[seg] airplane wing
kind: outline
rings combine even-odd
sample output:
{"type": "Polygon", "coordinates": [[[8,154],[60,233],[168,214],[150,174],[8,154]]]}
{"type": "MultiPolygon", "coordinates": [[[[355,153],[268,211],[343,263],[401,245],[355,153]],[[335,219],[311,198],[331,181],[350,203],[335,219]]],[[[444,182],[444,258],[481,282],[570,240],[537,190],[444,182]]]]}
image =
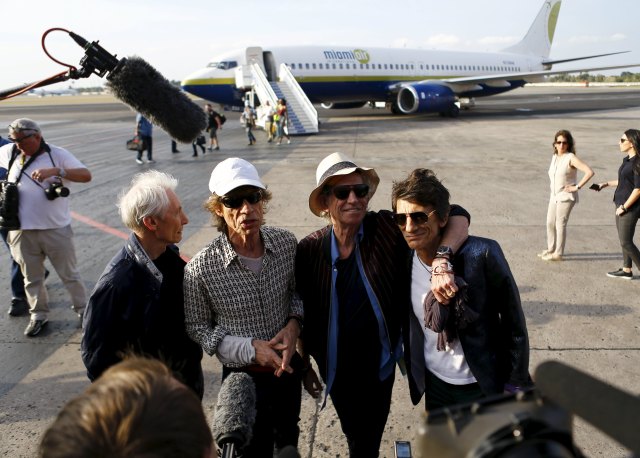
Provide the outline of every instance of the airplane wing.
{"type": "Polygon", "coordinates": [[[546,70],[530,72],[505,73],[501,74],[454,78],[438,80],[424,80],[417,84],[438,83],[445,84],[451,88],[454,92],[467,92],[475,90],[483,90],[481,84],[497,87],[504,85],[510,85],[509,81],[522,80],[529,82],[537,82],[541,80],[546,76],[568,73],[579,73],[593,71],[638,67],[640,64],[626,64],[626,65],[595,67],[576,68],[570,69],[546,70]]]}

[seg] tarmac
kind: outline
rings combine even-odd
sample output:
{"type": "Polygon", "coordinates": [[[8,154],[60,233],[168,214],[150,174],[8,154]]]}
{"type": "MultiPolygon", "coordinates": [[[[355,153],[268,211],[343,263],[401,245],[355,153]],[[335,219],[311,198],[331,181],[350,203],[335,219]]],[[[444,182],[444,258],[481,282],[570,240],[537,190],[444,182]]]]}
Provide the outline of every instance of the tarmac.
{"type": "MultiPolygon", "coordinates": [[[[267,224],[289,228],[299,239],[326,223],[309,212],[307,198],[314,186],[316,165],[328,154],[339,150],[353,157],[358,164],[375,168],[382,179],[370,209],[390,208],[390,186],[418,166],[433,169],[449,189],[453,202],[463,205],[472,215],[470,233],[496,239],[501,245],[519,287],[529,331],[532,374],[540,362],[553,359],[571,365],[632,394],[640,394],[640,328],[639,278],[629,281],[608,278],[604,274],[621,266],[621,254],[615,226],[611,189],[597,193],[584,188],[570,218],[565,259],[561,262],[543,262],[535,254],[545,248],[545,219],[549,191],[547,174],[554,132],[568,128],[575,136],[579,156],[596,171],[592,183],[615,179],[622,156],[617,143],[624,130],[640,125],[640,90],[620,88],[523,88],[511,94],[477,101],[476,109],[453,120],[432,115],[400,117],[378,110],[319,111],[322,122],[319,135],[292,138],[292,144],[268,144],[262,132],[258,132],[258,144],[250,147],[234,113],[227,113],[228,120],[219,135],[222,150],[192,159],[190,145],[178,145],[182,153],[170,154],[168,136],[158,128],[154,135],[154,168],[174,174],[180,181],[178,192],[190,220],[180,247],[183,255],[192,256],[217,235],[203,209],[209,174],[218,161],[238,155],[254,163],[274,196],[266,216],[267,224]]],[[[0,103],[0,125],[8,125],[15,117],[30,117],[41,123],[46,141],[68,148],[90,168],[94,178],[90,184],[71,186],[76,251],[86,288],[90,291],[107,263],[123,243],[117,232],[127,233],[118,218],[115,203],[118,191],[127,185],[134,173],[152,167],[135,165],[133,153],[124,150],[124,142],[133,135],[134,115],[126,106],[106,100],[83,97],[35,99],[25,97],[0,103]]],[[[47,329],[35,339],[23,336],[28,317],[10,318],[3,309],[0,319],[0,457],[36,457],[39,438],[65,403],[89,385],[79,354],[80,331],[76,326],[66,292],[54,271],[48,280],[51,314],[47,329]]],[[[299,450],[302,457],[348,457],[345,439],[330,401],[324,410],[306,392],[303,396],[299,450]]],[[[398,370],[390,414],[380,451],[380,457],[394,457],[394,440],[411,440],[414,456],[420,456],[418,437],[424,423],[424,407],[411,405],[406,384],[398,370]]],[[[594,427],[576,417],[574,439],[586,456],[618,457],[630,455],[628,450],[594,427]]],[[[204,355],[206,387],[203,405],[208,417],[212,418],[220,382],[221,367],[215,358],[204,355]]],[[[8,305],[10,299],[8,255],[4,254],[0,266],[0,303],[8,305]]]]}

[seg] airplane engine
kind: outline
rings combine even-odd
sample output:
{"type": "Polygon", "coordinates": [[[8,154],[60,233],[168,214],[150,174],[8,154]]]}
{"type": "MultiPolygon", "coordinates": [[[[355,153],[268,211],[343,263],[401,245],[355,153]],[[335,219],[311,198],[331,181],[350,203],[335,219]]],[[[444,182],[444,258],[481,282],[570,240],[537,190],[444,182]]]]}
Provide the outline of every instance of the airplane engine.
{"type": "Polygon", "coordinates": [[[364,106],[369,102],[365,101],[361,101],[363,102],[356,102],[334,103],[322,103],[321,106],[325,109],[346,109],[359,108],[364,106]]]}
{"type": "Polygon", "coordinates": [[[400,112],[406,114],[432,112],[437,112],[444,116],[456,117],[459,113],[459,107],[454,92],[447,86],[436,84],[417,84],[413,85],[403,85],[400,89],[397,96],[397,106],[400,112]]]}

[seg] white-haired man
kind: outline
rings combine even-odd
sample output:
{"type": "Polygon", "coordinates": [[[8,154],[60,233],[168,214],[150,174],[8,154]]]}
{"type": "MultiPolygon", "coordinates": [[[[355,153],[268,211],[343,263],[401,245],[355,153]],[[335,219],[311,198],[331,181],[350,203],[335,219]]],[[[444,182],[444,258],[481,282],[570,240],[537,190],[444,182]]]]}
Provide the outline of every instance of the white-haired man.
{"type": "Polygon", "coordinates": [[[126,244],[110,262],[95,287],[88,302],[84,318],[81,352],[89,379],[94,381],[108,368],[121,361],[126,354],[131,353],[161,359],[172,369],[177,378],[188,386],[202,399],[204,389],[201,362],[203,349],[187,336],[184,322],[183,277],[185,262],[180,256],[175,244],[181,241],[183,228],[188,219],[175,192],[178,181],[170,175],[154,170],[135,175],[130,187],[120,195],[119,210],[123,222],[132,232],[126,244]]]}

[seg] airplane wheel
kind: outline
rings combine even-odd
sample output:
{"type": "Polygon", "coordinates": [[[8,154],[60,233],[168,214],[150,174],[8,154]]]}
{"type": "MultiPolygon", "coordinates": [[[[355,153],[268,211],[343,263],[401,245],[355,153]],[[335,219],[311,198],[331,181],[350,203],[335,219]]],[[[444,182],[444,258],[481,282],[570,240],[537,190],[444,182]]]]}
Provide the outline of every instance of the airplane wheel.
{"type": "Polygon", "coordinates": [[[457,118],[459,115],[459,111],[460,111],[457,105],[453,105],[450,109],[448,113],[449,117],[453,118],[457,118]]]}

